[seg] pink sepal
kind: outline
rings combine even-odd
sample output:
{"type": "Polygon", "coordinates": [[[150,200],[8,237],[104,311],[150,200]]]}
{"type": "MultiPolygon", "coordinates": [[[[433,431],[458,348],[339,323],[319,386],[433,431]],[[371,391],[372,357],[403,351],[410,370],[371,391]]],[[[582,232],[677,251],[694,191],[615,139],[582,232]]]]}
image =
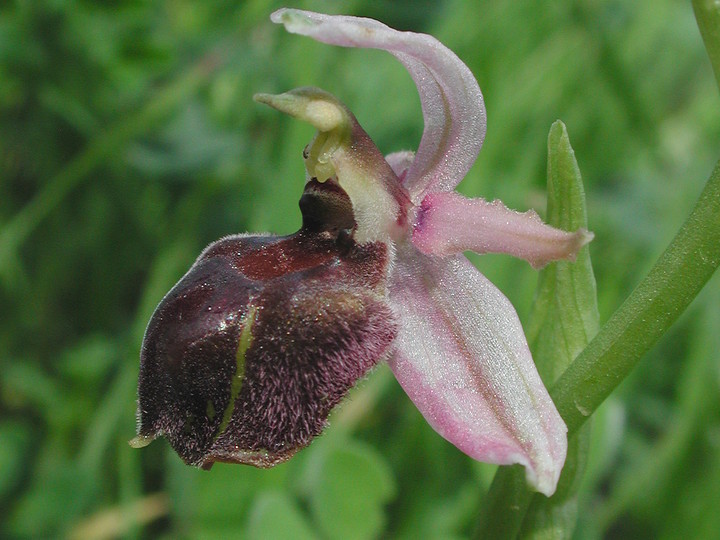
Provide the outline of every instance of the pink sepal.
{"type": "Polygon", "coordinates": [[[553,493],[565,459],[567,444],[565,424],[555,408],[536,370],[515,310],[506,297],[461,255],[445,259],[424,256],[408,246],[399,250],[390,286],[391,304],[400,321],[395,353],[389,363],[403,388],[433,428],[462,451],[478,460],[499,464],[519,463],[526,467],[528,482],[547,496],[553,493]]]}
{"type": "Polygon", "coordinates": [[[443,256],[470,251],[478,253],[506,253],[526,260],[535,268],[541,268],[551,261],[563,259],[574,260],[578,250],[593,238],[593,234],[582,228],[574,232],[566,232],[543,223],[539,216],[532,210],[522,213],[509,209],[499,200],[488,202],[482,199],[469,199],[455,192],[431,193],[424,199],[417,215],[412,242],[422,253],[443,256]]]}

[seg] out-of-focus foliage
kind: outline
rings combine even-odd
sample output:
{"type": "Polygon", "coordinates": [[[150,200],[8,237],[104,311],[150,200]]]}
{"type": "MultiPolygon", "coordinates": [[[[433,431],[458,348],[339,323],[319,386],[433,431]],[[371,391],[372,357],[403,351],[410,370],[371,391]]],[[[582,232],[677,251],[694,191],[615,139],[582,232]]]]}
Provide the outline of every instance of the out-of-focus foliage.
{"type": "MultiPolygon", "coordinates": [[[[338,49],[288,34],[268,21],[269,13],[283,4],[269,1],[15,1],[0,8],[0,537],[146,538],[462,538],[469,535],[494,468],[472,462],[430,429],[383,365],[362,383],[333,418],[329,432],[293,460],[268,471],[222,464],[207,472],[185,467],[162,440],[140,451],[125,444],[133,436],[139,347],[146,320],[166,290],[184,273],[204,245],[223,235],[247,230],[290,233],[300,224],[297,203],[305,177],[300,152],[313,134],[310,128],[251,102],[253,92],[278,92],[304,85],[318,85],[343,98],[384,152],[416,147],[422,130],[419,102],[409,76],[391,56],[380,52],[338,49]]],[[[469,195],[500,198],[517,209],[544,208],[547,132],[556,117],[566,122],[585,183],[602,322],[622,302],[681,224],[718,156],[720,100],[688,2],[672,0],[417,2],[308,0],[292,6],[322,11],[372,16],[398,28],[432,33],[457,53],[475,73],[485,94],[489,120],[487,139],[480,158],[461,188],[469,195]]],[[[720,289],[716,276],[687,313],[596,416],[585,483],[580,492],[580,522],[575,538],[714,538],[720,528],[720,289]]],[[[524,263],[496,255],[473,259],[513,301],[526,323],[538,275],[524,263]]]]}

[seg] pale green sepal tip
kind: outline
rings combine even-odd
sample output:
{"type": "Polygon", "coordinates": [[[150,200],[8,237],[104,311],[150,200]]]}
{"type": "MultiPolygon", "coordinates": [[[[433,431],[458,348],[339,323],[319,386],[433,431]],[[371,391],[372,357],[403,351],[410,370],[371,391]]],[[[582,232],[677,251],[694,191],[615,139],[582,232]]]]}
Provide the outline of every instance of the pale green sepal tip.
{"type": "Polygon", "coordinates": [[[149,445],[155,438],[155,437],[140,435],[138,435],[131,440],[127,442],[131,447],[136,449],[143,448],[149,445]]]}
{"type": "Polygon", "coordinates": [[[258,102],[266,104],[280,111],[307,122],[323,133],[346,127],[350,125],[348,114],[338,100],[331,94],[316,87],[303,87],[281,94],[276,95],[259,93],[254,95],[253,99],[258,102]]]}
{"type": "Polygon", "coordinates": [[[303,13],[291,8],[282,8],[272,13],[270,17],[272,22],[278,24],[283,24],[288,31],[293,31],[293,28],[297,26],[309,26],[316,23],[310,18],[303,13]]]}

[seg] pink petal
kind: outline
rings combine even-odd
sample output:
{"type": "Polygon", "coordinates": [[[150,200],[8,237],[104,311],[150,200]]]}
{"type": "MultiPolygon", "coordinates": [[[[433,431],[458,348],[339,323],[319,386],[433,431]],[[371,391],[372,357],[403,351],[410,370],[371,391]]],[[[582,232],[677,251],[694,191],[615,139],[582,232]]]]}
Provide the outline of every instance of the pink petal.
{"type": "Polygon", "coordinates": [[[408,172],[406,185],[414,202],[422,200],[424,194],[435,191],[450,191],[460,182],[476,159],[485,136],[486,118],[483,98],[476,80],[468,68],[454,53],[431,36],[409,32],[400,32],[372,19],[345,16],[332,16],[292,9],[280,9],[271,15],[272,22],[283,23],[289,32],[305,35],[325,43],[348,47],[376,48],[386,50],[398,58],[409,72],[417,86],[421,101],[425,125],[417,156],[408,172]]]}
{"type": "Polygon", "coordinates": [[[572,233],[560,230],[543,223],[533,210],[523,213],[508,209],[500,201],[488,202],[482,199],[469,199],[453,192],[430,194],[423,200],[411,241],[424,253],[443,256],[470,250],[479,253],[506,253],[527,260],[534,268],[539,268],[554,260],[565,259],[574,260],[578,250],[593,238],[593,234],[582,228],[572,233]]]}
{"type": "Polygon", "coordinates": [[[399,382],[433,428],[462,451],[480,461],[502,464],[520,463],[525,466],[528,482],[549,497],[554,491],[565,459],[567,444],[565,425],[554,406],[536,370],[520,323],[510,301],[461,255],[442,260],[421,255],[407,243],[399,249],[390,289],[390,301],[401,323],[396,343],[397,351],[389,362],[399,382]]]}

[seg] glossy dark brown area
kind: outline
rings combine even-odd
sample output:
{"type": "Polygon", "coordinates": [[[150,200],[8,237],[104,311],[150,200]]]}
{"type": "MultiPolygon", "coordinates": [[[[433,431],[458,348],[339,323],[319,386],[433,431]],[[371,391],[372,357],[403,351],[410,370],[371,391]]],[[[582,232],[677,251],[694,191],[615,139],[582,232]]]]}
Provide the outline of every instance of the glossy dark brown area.
{"type": "Polygon", "coordinates": [[[188,273],[166,296],[157,308],[147,328],[142,348],[139,382],[139,434],[149,436],[164,434],[179,454],[189,463],[200,459],[210,446],[230,397],[230,382],[236,367],[235,359],[241,320],[247,311],[251,297],[259,292],[259,286],[235,271],[228,262],[219,257],[197,262],[188,273]],[[216,411],[210,416],[207,411],[216,411]]]}
{"type": "Polygon", "coordinates": [[[352,230],[356,224],[353,216],[351,200],[335,180],[330,179],[322,183],[312,178],[307,184],[299,203],[303,216],[303,230],[338,232],[342,230],[352,230]]]}
{"type": "Polygon", "coordinates": [[[165,436],[185,462],[207,467],[215,461],[234,461],[268,467],[287,458],[306,445],[323,429],[329,412],[349,390],[386,353],[397,332],[391,311],[382,300],[389,257],[385,243],[358,245],[351,239],[354,222],[348,197],[334,182],[309,182],[301,202],[303,229],[288,237],[231,235],[209,246],[182,279],[161,302],[149,323],[142,349],[139,388],[139,434],[146,437],[165,436]],[[247,351],[240,355],[242,379],[236,399],[232,400],[231,386],[238,367],[239,338],[251,308],[254,314],[247,351]]]}

